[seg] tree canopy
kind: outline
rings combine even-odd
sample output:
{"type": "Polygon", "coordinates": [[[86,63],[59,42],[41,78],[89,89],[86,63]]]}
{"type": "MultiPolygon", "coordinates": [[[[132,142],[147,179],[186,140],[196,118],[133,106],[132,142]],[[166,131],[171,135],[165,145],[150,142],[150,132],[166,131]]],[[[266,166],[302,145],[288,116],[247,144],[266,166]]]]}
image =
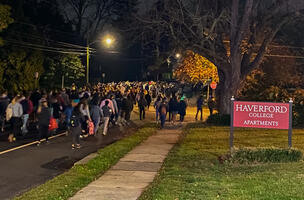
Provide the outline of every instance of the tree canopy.
{"type": "Polygon", "coordinates": [[[193,83],[197,84],[198,83],[204,83],[204,84],[209,81],[210,78],[212,81],[219,82],[217,67],[211,62],[206,58],[198,54],[188,50],[181,63],[177,65],[177,66],[174,70],[174,75],[177,80],[193,83]]]}

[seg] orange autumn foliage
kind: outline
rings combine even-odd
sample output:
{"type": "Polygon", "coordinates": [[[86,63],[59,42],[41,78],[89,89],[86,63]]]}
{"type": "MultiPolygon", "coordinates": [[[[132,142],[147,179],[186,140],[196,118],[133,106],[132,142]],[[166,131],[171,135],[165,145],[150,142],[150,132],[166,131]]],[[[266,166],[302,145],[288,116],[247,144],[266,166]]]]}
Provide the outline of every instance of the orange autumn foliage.
{"type": "Polygon", "coordinates": [[[219,82],[219,78],[217,68],[215,65],[206,58],[189,50],[188,50],[183,60],[177,67],[174,71],[174,77],[178,80],[196,84],[199,83],[203,83],[205,84],[208,80],[209,79],[218,83],[219,82]]]}

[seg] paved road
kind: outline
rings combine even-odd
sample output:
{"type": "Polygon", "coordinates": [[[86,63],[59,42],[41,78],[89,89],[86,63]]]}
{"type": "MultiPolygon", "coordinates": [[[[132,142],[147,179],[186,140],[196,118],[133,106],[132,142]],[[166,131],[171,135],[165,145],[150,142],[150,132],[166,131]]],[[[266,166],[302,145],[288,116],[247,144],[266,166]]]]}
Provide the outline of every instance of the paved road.
{"type": "MultiPolygon", "coordinates": [[[[79,150],[71,150],[71,137],[67,136],[59,137],[55,139],[51,140],[49,144],[44,143],[40,146],[31,146],[15,151],[6,154],[0,155],[0,199],[2,200],[9,199],[47,181],[71,168],[75,162],[96,151],[124,137],[133,133],[136,129],[136,125],[133,124],[123,129],[118,127],[110,129],[109,134],[106,136],[91,137],[81,141],[83,148],[79,150]]],[[[2,151],[22,144],[34,140],[29,138],[10,145],[4,141],[0,141],[0,151],[2,151]]]]}

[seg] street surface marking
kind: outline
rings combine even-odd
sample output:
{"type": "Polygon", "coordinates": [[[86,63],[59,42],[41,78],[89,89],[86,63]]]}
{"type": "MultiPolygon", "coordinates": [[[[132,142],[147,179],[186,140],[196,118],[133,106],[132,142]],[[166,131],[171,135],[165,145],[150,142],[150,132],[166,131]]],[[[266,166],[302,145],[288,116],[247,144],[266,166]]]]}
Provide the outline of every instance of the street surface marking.
{"type": "MultiPolygon", "coordinates": [[[[38,141],[34,141],[36,142],[33,142],[26,144],[10,149],[0,152],[0,156],[1,155],[14,151],[30,146],[38,143],[38,141]]],[[[49,137],[49,139],[52,139],[63,136],[67,134],[67,132],[66,132],[53,136],[49,137]]],[[[46,139],[42,139],[41,142],[47,141],[46,140],[46,139]]]]}

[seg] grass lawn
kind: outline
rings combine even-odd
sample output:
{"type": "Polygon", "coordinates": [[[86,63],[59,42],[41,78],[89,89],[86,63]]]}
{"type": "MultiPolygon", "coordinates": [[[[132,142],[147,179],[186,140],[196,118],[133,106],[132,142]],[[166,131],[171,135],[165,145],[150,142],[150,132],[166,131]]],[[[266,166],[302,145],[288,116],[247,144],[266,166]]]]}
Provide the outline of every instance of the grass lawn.
{"type": "Polygon", "coordinates": [[[17,200],[65,200],[74,195],[78,191],[99,177],[112,166],[121,158],[131,150],[143,141],[156,132],[156,128],[154,124],[149,124],[140,129],[132,135],[102,149],[98,152],[98,156],[90,161],[84,165],[79,165],[75,166],[68,171],[45,183],[27,192],[20,196],[15,198],[17,200]]]}
{"type": "MultiPolygon", "coordinates": [[[[206,200],[220,199],[243,200],[304,200],[304,162],[291,163],[243,165],[231,164],[220,164],[217,157],[229,152],[229,127],[202,127],[190,125],[185,131],[185,136],[178,145],[176,145],[170,153],[159,175],[141,197],[140,200],[193,200],[197,199],[206,200]]],[[[286,131],[255,129],[235,129],[235,147],[281,147],[286,148],[288,145],[288,135],[286,131]]],[[[293,130],[293,146],[304,152],[304,130],[293,130]]]]}

